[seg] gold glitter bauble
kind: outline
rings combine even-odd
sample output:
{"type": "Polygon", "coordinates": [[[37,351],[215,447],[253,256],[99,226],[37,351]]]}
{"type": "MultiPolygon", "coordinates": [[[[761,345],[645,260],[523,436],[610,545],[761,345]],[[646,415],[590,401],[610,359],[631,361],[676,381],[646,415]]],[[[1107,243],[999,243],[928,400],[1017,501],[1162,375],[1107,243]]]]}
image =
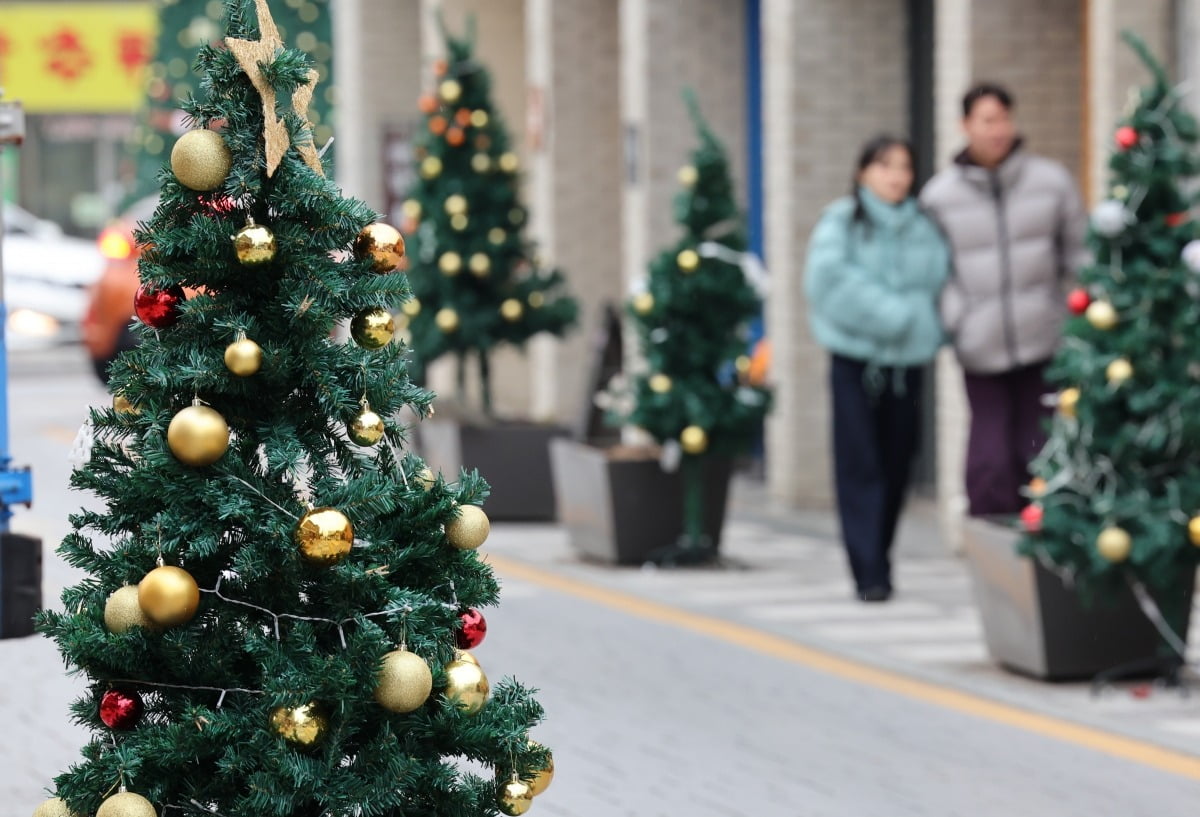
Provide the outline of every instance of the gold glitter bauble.
{"type": "Polygon", "coordinates": [[[1119,527],[1110,527],[1101,531],[1096,540],[1096,547],[1101,556],[1106,560],[1113,563],[1123,562],[1129,557],[1132,547],[1132,540],[1128,532],[1119,527]]]}
{"type": "Polygon", "coordinates": [[[463,660],[455,660],[444,666],[444,670],[447,680],[445,696],[468,715],[473,715],[480,711],[486,702],[490,689],[489,682],[481,667],[476,663],[463,660]]]}
{"type": "Polygon", "coordinates": [[[33,817],[79,817],[76,813],[70,810],[63,798],[55,797],[46,800],[37,807],[33,813],[33,817]]]}
{"type": "Polygon", "coordinates": [[[453,229],[460,232],[466,230],[469,225],[469,218],[463,214],[456,214],[450,217],[450,224],[453,229]]]}
{"type": "Polygon", "coordinates": [[[684,249],[678,253],[676,260],[678,268],[685,273],[690,273],[695,271],[699,266],[700,262],[700,258],[697,252],[691,249],[684,249]]]}
{"type": "Polygon", "coordinates": [[[1087,321],[1095,328],[1102,331],[1110,330],[1117,325],[1119,318],[1115,309],[1110,302],[1103,300],[1097,300],[1088,305],[1085,313],[1087,321]]]}
{"type": "Polygon", "coordinates": [[[313,564],[324,566],[334,565],[350,553],[354,538],[353,525],[347,517],[335,508],[323,507],[309,510],[300,519],[293,532],[293,539],[304,559],[313,564]]]}
{"type": "Polygon", "coordinates": [[[539,292],[532,292],[528,297],[528,302],[531,308],[541,308],[545,302],[545,297],[543,293],[539,292]]]}
{"type": "Polygon", "coordinates": [[[685,165],[678,170],[677,177],[679,184],[685,187],[691,187],[695,185],[698,180],[698,171],[693,165],[685,165]]]}
{"type": "Polygon", "coordinates": [[[402,215],[415,221],[420,219],[423,211],[421,203],[417,200],[413,199],[409,199],[404,201],[401,207],[402,215]]]}
{"type": "Polygon", "coordinates": [[[489,242],[496,246],[503,244],[507,238],[507,232],[501,228],[497,227],[489,230],[488,235],[489,242]]]}
{"type": "Polygon", "coordinates": [[[512,152],[505,152],[498,158],[498,165],[503,172],[508,173],[515,173],[519,166],[519,160],[516,154],[512,152]]]}
{"type": "Polygon", "coordinates": [[[533,803],[533,793],[530,785],[519,779],[513,779],[500,786],[497,797],[497,804],[502,813],[509,816],[522,815],[529,811],[533,803]]]}
{"type": "Polygon", "coordinates": [[[703,428],[695,425],[691,425],[683,429],[680,435],[680,441],[683,451],[688,454],[695,455],[704,453],[708,446],[708,441],[707,434],[703,428]]]}
{"type": "Polygon", "coordinates": [[[156,624],[167,627],[185,624],[195,616],[200,600],[200,593],[196,580],[186,571],[176,566],[159,566],[147,573],[138,586],[138,603],[148,618],[156,624]]]}
{"type": "Polygon", "coordinates": [[[395,324],[393,316],[386,310],[379,308],[363,310],[351,321],[351,336],[357,344],[366,349],[379,349],[390,343],[395,333],[395,324]]]}
{"type": "Polygon", "coordinates": [[[201,405],[194,405],[185,408],[176,414],[170,422],[167,433],[168,446],[175,457],[183,463],[196,467],[207,466],[219,460],[228,448],[230,437],[228,425],[220,413],[209,407],[201,405]]]}
{"type": "Polygon", "coordinates": [[[451,215],[460,214],[466,214],[468,210],[468,203],[466,198],[460,194],[454,194],[446,198],[444,205],[445,212],[451,215]]]}
{"type": "Polygon", "coordinates": [[[261,347],[253,340],[243,337],[226,347],[224,355],[224,362],[228,370],[235,375],[241,377],[251,376],[259,371],[261,367],[263,353],[261,347]]]}
{"type": "Polygon", "coordinates": [[[410,318],[415,317],[421,312],[421,305],[419,299],[413,298],[404,303],[401,307],[401,311],[410,318]]]}
{"type": "Polygon", "coordinates": [[[1124,358],[1117,358],[1109,363],[1106,369],[1106,377],[1109,382],[1114,385],[1119,385],[1130,379],[1134,373],[1132,365],[1128,359],[1124,358]]]}
{"type": "Polygon", "coordinates": [[[1080,392],[1078,388],[1070,387],[1060,392],[1058,400],[1058,411],[1065,416],[1073,418],[1076,417],[1076,409],[1080,396],[1080,392]]]}
{"type": "MultiPolygon", "coordinates": [[[[530,788],[532,793],[535,797],[540,795],[548,788],[554,777],[554,764],[553,755],[548,752],[545,766],[536,770],[536,774],[530,783],[530,788]]],[[[538,744],[531,740],[528,745],[535,748],[543,748],[538,744]]]]}
{"type": "Polygon", "coordinates": [[[313,702],[296,707],[277,707],[271,711],[269,722],[275,733],[292,745],[302,749],[311,749],[321,742],[328,730],[328,718],[321,706],[313,702]]]}
{"type": "Polygon", "coordinates": [[[426,702],[432,691],[433,677],[430,667],[423,658],[407,650],[395,650],[384,655],[377,676],[377,686],[374,693],[376,701],[385,708],[393,712],[406,713],[414,711],[426,702]]]}
{"type": "Polygon", "coordinates": [[[655,303],[653,295],[648,292],[641,292],[634,296],[631,303],[634,312],[640,316],[646,316],[654,309],[655,303]]]}
{"type": "Polygon", "coordinates": [[[491,170],[492,163],[490,157],[485,153],[476,153],[472,156],[471,163],[471,167],[476,173],[483,174],[491,170]]]}
{"type": "Polygon", "coordinates": [[[362,446],[370,446],[376,444],[383,437],[385,430],[385,423],[379,415],[370,409],[369,405],[364,403],[360,412],[348,425],[348,433],[351,440],[362,446]]]}
{"type": "Polygon", "coordinates": [[[445,531],[451,545],[458,549],[471,550],[478,548],[485,542],[490,532],[490,523],[488,517],[480,507],[473,505],[463,505],[458,507],[456,517],[445,526],[445,531]]]}
{"type": "Polygon", "coordinates": [[[469,268],[472,274],[480,278],[486,277],[490,273],[491,267],[491,262],[489,256],[484,253],[473,253],[469,260],[469,268]]]}
{"type": "Polygon", "coordinates": [[[231,169],[232,155],[220,134],[206,129],[196,129],[184,133],[176,142],[171,152],[170,161],[172,171],[181,184],[193,190],[204,192],[215,190],[223,184],[231,169]]]}
{"type": "Polygon", "coordinates": [[[113,396],[113,408],[115,412],[119,414],[134,415],[140,414],[140,409],[123,395],[118,393],[113,396]]]}
{"type": "Polygon", "coordinates": [[[439,258],[438,263],[439,269],[444,275],[451,276],[457,275],[461,270],[462,266],[462,258],[457,252],[449,251],[442,254],[439,258]]]}
{"type": "Polygon", "coordinates": [[[239,230],[234,237],[234,243],[235,253],[240,263],[244,266],[259,266],[273,261],[277,252],[277,247],[274,235],[270,229],[265,226],[251,223],[239,230]]]}
{"type": "Polygon", "coordinates": [[[669,376],[658,372],[650,377],[648,383],[650,390],[659,394],[664,394],[670,391],[672,387],[672,381],[669,376]]]}
{"type": "Polygon", "coordinates": [[[520,301],[514,298],[508,298],[502,302],[499,310],[503,319],[510,322],[515,322],[521,319],[523,315],[524,309],[520,301]]]}
{"type": "Polygon", "coordinates": [[[426,179],[432,179],[437,177],[441,174],[443,167],[441,159],[436,156],[427,156],[422,161],[420,165],[420,172],[422,177],[426,179]]]}
{"type": "Polygon", "coordinates": [[[104,616],[105,628],[113,634],[122,634],[136,627],[147,628],[154,628],[154,623],[139,604],[139,585],[126,585],[111,593],[105,603],[104,616]]]}
{"type": "Polygon", "coordinates": [[[429,490],[436,483],[435,475],[429,467],[424,467],[413,476],[413,481],[424,490],[429,490]]]}
{"type": "Polygon", "coordinates": [[[439,95],[444,102],[451,105],[457,102],[462,93],[462,89],[461,84],[456,80],[452,79],[448,79],[441,82],[438,89],[439,95]]]}
{"type": "Polygon", "coordinates": [[[478,109],[471,112],[470,117],[470,125],[477,128],[484,128],[488,123],[490,118],[486,110],[478,109]]]}
{"type": "Polygon", "coordinates": [[[459,324],[459,318],[457,313],[454,309],[448,308],[443,308],[436,313],[435,318],[435,323],[438,329],[444,333],[449,334],[457,331],[459,324]]]}
{"type": "Polygon", "coordinates": [[[387,273],[400,267],[405,251],[405,242],[401,234],[396,228],[384,223],[373,223],[363,228],[356,237],[354,244],[354,255],[359,261],[371,258],[373,271],[379,273],[387,273]]]}
{"type": "Polygon", "coordinates": [[[120,792],[105,799],[97,809],[95,817],[157,817],[156,811],[152,803],[144,797],[132,792],[120,792]]]}
{"type": "Polygon", "coordinates": [[[1191,517],[1188,523],[1187,528],[1189,540],[1194,546],[1200,546],[1200,515],[1191,517]]]}

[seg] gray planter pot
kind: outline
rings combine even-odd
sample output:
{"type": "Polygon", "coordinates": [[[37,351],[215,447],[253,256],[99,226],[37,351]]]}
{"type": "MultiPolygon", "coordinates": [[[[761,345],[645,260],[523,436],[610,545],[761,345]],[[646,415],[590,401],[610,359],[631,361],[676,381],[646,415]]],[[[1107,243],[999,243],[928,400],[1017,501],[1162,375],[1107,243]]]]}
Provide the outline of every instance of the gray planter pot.
{"type": "MultiPolygon", "coordinates": [[[[1162,643],[1157,630],[1140,609],[1131,591],[1125,588],[1113,598],[1098,598],[1087,604],[1055,574],[1036,561],[1016,553],[1017,530],[979,519],[966,519],[964,549],[974,586],[988,650],[994,661],[1017,672],[1046,680],[1086,679],[1107,671],[1156,659],[1162,643]]],[[[1181,578],[1177,591],[1191,598],[1196,580],[1194,574],[1181,578]]],[[[1186,641],[1186,629],[1179,635],[1186,641]]]]}

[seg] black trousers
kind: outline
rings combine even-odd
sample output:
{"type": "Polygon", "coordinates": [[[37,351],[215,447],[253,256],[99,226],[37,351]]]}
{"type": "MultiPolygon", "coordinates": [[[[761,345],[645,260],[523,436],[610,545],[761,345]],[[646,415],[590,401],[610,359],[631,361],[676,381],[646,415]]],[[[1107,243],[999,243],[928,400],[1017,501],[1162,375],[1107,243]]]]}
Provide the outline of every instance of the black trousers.
{"type": "Polygon", "coordinates": [[[843,541],[858,590],[892,587],[890,553],[899,517],[906,495],[918,441],[923,370],[916,367],[885,369],[868,374],[865,363],[835,355],[831,366],[834,454],[837,501],[843,541]]]}

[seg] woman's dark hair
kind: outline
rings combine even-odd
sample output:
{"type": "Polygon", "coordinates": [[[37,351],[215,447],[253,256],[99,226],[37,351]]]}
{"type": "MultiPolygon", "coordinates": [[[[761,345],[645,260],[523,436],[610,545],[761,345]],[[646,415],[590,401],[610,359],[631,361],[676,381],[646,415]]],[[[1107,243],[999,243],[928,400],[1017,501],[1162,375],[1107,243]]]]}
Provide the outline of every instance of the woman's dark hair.
{"type": "Polygon", "coordinates": [[[852,193],[855,203],[853,222],[870,226],[870,221],[861,197],[859,179],[863,171],[870,165],[881,160],[888,151],[897,147],[904,149],[908,153],[910,161],[915,169],[916,161],[915,149],[910,141],[904,138],[885,133],[876,136],[863,145],[859,155],[852,183],[852,193]]]}
{"type": "Polygon", "coordinates": [[[1013,96],[1004,86],[989,82],[983,82],[972,87],[963,96],[962,102],[963,118],[969,117],[976,103],[987,97],[991,97],[997,100],[1006,110],[1011,111],[1015,104],[1013,96]]]}

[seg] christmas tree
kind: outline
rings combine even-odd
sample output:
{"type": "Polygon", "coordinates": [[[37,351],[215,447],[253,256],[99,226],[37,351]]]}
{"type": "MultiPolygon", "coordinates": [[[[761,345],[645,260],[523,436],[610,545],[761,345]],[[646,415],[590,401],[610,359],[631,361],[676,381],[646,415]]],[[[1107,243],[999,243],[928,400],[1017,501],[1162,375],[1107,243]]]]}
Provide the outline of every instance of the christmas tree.
{"type": "Polygon", "coordinates": [[[675,218],[684,230],[681,238],[651,262],[646,287],[632,298],[629,309],[647,366],[631,383],[629,404],[620,419],[644,430],[669,451],[681,451],[685,504],[685,535],[681,548],[702,559],[712,547],[701,535],[703,459],[730,458],[745,451],[754,440],[771,401],[767,389],[747,383],[749,360],[746,356],[748,323],[759,315],[762,303],[754,280],[757,267],[748,252],[743,219],[737,208],[725,150],[701,116],[693,94],[684,95],[700,139],[690,164],[678,171],[681,189],[674,201],[675,218]]]}
{"type": "Polygon", "coordinates": [[[528,216],[518,197],[519,159],[510,147],[508,133],[492,103],[489,72],[474,57],[474,20],[463,38],[452,37],[441,24],[448,56],[434,64],[438,87],[418,100],[425,122],[417,141],[418,177],[404,206],[404,232],[410,235],[409,272],[415,298],[404,306],[416,362],[423,369],[446,353],[457,356],[459,397],[464,393],[465,363],[472,354],[478,360],[483,411],[491,413],[490,351],[502,343],[522,346],[531,336],[544,331],[560,336],[576,322],[577,302],[563,294],[563,277],[559,271],[542,269],[522,232],[528,216]]]}
{"type": "Polygon", "coordinates": [[[481,642],[487,625],[478,609],[497,602],[497,580],[475,551],[489,534],[483,481],[470,474],[449,485],[403,449],[406,429],[392,418],[402,406],[427,415],[431,396],[411,383],[387,307],[408,297],[401,235],[326,179],[306,114],[318,77],[303,52],[284,48],[265,0],[226,0],[226,48],[204,47],[198,61],[204,100],[184,103],[195,128],[181,138],[161,173],[161,204],[140,233],[139,348],[120,357],[112,369],[113,407],[93,410],[90,459],[73,473],[72,485],[99,496],[104,509],[80,511],[58,552],[88,577],[63,593],[64,612],[45,612],[39,623],[89,685],[72,714],[95,733],[78,763],[55,779],[55,794],[35,814],[146,817],[175,814],[257,815],[522,814],[553,773],[549,754],[527,735],[542,713],[530,691],[511,679],[492,686],[469,650],[481,642]],[[353,342],[337,340],[333,328],[352,317],[353,342]],[[495,768],[497,779],[472,772],[463,762],[495,768]]]}
{"type": "Polygon", "coordinates": [[[1108,197],[1093,211],[1089,240],[1095,261],[1081,272],[1080,288],[1068,294],[1068,306],[1075,314],[1048,375],[1060,391],[1050,439],[1033,466],[1032,502],[1022,514],[1026,532],[1021,549],[1058,566],[1088,593],[1108,593],[1132,579],[1150,589],[1177,634],[1190,611],[1190,599],[1168,591],[1196,569],[1200,540],[1200,367],[1194,352],[1200,345],[1200,244],[1189,209],[1196,199],[1187,185],[1200,171],[1196,150],[1198,129],[1181,96],[1139,40],[1126,37],[1154,76],[1116,132],[1108,197]]]}

